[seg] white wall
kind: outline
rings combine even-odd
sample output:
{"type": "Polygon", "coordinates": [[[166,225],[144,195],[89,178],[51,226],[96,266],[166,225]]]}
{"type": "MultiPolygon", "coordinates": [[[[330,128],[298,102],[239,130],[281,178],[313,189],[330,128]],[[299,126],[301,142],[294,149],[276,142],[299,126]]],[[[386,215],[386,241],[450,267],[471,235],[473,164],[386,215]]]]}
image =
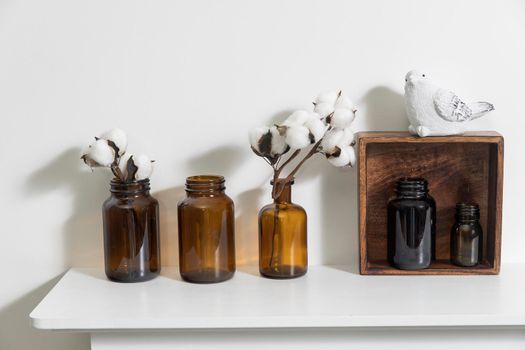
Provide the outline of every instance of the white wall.
{"type": "MultiPolygon", "coordinates": [[[[225,174],[228,193],[236,200],[238,257],[241,263],[256,263],[256,216],[258,208],[269,201],[269,167],[250,152],[247,142],[248,129],[284,117],[292,109],[307,106],[320,90],[342,89],[359,101],[358,130],[398,130],[406,128],[402,98],[403,74],[415,67],[425,70],[445,87],[452,88],[466,100],[485,99],[494,103],[497,111],[472,125],[473,129],[496,129],[506,137],[503,262],[524,261],[525,234],[521,233],[524,191],[522,180],[524,161],[525,1],[304,1],[181,0],[147,1],[4,0],[0,2],[0,156],[2,187],[0,242],[2,271],[0,290],[0,349],[87,349],[88,343],[86,335],[49,334],[31,330],[27,315],[69,266],[101,266],[102,254],[100,205],[108,194],[108,173],[90,173],[80,165],[79,148],[98,132],[117,126],[126,129],[131,139],[131,150],[147,152],[158,161],[151,185],[162,206],[163,264],[176,264],[176,204],[186,175],[207,172],[225,174]]],[[[357,263],[356,172],[341,172],[320,159],[306,166],[294,189],[295,202],[302,204],[309,214],[309,250],[311,263],[357,263]]]]}

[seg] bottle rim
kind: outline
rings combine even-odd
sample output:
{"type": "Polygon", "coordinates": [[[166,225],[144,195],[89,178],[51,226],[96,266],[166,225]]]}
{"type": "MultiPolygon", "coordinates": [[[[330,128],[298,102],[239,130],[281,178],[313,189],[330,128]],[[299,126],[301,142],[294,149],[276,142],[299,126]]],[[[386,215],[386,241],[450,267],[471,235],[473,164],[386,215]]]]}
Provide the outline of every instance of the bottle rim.
{"type": "Polygon", "coordinates": [[[405,196],[409,196],[420,197],[426,195],[428,192],[428,182],[424,178],[418,177],[403,177],[396,180],[395,187],[395,192],[400,195],[405,196]]]}
{"type": "Polygon", "coordinates": [[[460,220],[478,220],[480,217],[480,209],[478,204],[474,202],[462,202],[456,204],[456,217],[460,220]]]}
{"type": "Polygon", "coordinates": [[[144,193],[150,190],[150,182],[149,178],[141,180],[129,182],[123,182],[116,178],[113,178],[110,182],[110,192],[117,194],[127,194],[125,195],[133,194],[144,193]]]}
{"type": "Polygon", "coordinates": [[[225,180],[224,176],[218,175],[194,175],[186,178],[186,191],[191,192],[210,192],[221,191],[225,189],[225,180]]]}

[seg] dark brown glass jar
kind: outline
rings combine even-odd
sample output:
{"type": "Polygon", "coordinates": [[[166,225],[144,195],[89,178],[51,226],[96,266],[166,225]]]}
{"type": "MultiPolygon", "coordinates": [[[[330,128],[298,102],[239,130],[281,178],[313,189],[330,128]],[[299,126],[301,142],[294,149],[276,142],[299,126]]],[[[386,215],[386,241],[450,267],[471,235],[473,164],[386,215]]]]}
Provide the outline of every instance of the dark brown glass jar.
{"type": "Polygon", "coordinates": [[[414,270],[427,268],[435,258],[435,241],[436,207],[435,201],[428,193],[428,186],[427,181],[421,178],[404,178],[396,181],[396,197],[388,203],[388,258],[391,265],[399,269],[414,270]]]}
{"type": "Polygon", "coordinates": [[[203,175],[186,178],[186,189],[187,197],[178,203],[179,253],[180,273],[183,279],[189,282],[200,283],[215,283],[230,279],[234,274],[236,268],[235,259],[234,228],[234,203],[225,193],[225,181],[223,176],[203,175]]]}
{"type": "Polygon", "coordinates": [[[111,195],[103,204],[104,249],[105,253],[105,271],[108,278],[113,281],[122,282],[137,282],[149,280],[157,276],[160,272],[159,221],[159,208],[158,201],[149,194],[150,184],[149,179],[128,183],[112,180],[110,189],[111,195]]]}
{"type": "Polygon", "coordinates": [[[307,259],[307,215],[304,209],[300,206],[292,203],[291,196],[292,181],[283,184],[284,188],[280,195],[274,201],[274,203],[264,206],[259,213],[259,268],[261,275],[271,278],[284,279],[299,277],[304,275],[307,271],[308,262],[307,259]]]}
{"type": "Polygon", "coordinates": [[[455,265],[469,267],[477,265],[480,259],[482,248],[482,229],[479,221],[480,215],[479,206],[474,203],[458,203],[456,207],[455,217],[456,221],[451,230],[451,260],[455,265]]]}

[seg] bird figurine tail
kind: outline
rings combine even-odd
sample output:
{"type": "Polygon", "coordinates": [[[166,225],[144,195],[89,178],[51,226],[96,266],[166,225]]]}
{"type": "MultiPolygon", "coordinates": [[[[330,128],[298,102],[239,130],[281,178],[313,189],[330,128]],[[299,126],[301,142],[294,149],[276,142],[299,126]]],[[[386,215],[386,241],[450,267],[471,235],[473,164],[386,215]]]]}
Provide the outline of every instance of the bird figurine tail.
{"type": "Polygon", "coordinates": [[[493,104],[486,102],[477,102],[469,104],[470,109],[471,107],[472,115],[471,120],[476,119],[491,111],[495,109],[493,104]]]}

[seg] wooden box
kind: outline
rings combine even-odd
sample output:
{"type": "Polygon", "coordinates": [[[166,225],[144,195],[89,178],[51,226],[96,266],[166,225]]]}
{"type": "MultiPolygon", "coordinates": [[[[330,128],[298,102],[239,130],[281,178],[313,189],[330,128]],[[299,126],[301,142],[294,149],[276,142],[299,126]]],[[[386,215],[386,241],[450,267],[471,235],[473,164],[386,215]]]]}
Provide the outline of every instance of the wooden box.
{"type": "Polygon", "coordinates": [[[409,275],[474,274],[498,274],[500,267],[503,171],[503,137],[495,132],[482,132],[468,133],[463,136],[435,137],[419,138],[402,132],[365,132],[358,135],[359,169],[359,191],[360,273],[368,275],[409,275]],[[397,178],[406,177],[423,177],[428,181],[430,194],[435,198],[437,208],[436,231],[436,259],[428,269],[413,271],[401,270],[391,267],[387,260],[387,203],[394,195],[394,185],[397,178]],[[450,233],[454,220],[455,204],[463,201],[472,201],[479,204],[481,217],[480,221],[483,231],[483,245],[481,263],[471,268],[454,266],[450,261],[450,233]]]}

